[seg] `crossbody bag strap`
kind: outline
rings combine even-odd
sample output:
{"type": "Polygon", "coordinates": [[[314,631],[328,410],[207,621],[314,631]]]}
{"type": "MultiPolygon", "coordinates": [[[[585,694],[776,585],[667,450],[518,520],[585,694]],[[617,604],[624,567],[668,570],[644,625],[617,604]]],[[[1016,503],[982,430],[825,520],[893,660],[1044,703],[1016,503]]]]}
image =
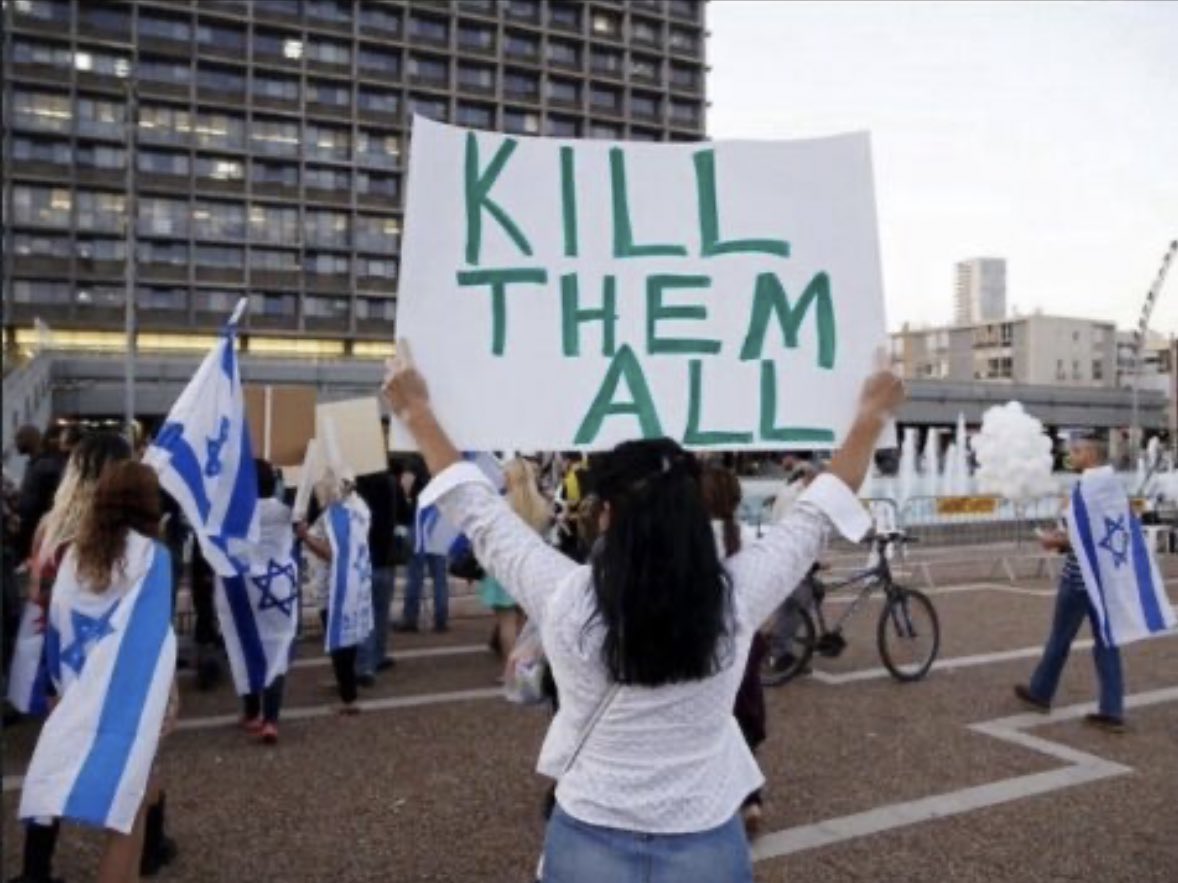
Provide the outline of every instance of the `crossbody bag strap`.
{"type": "Polygon", "coordinates": [[[566,763],[561,773],[561,779],[571,770],[581,753],[592,733],[620,690],[621,684],[614,683],[598,704],[579,736],[573,751],[566,763]]]}

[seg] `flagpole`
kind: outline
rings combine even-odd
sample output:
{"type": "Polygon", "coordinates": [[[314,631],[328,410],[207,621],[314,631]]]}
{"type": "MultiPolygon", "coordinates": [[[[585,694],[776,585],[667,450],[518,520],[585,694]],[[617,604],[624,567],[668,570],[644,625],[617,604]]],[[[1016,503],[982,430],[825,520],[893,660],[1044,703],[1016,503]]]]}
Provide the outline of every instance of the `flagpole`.
{"type": "Polygon", "coordinates": [[[137,91],[134,76],[130,75],[127,82],[126,125],[126,150],[125,195],[126,227],[125,289],[124,315],[126,352],[124,362],[124,408],[125,428],[130,444],[135,446],[135,419],[136,301],[137,245],[136,169],[137,91]]]}

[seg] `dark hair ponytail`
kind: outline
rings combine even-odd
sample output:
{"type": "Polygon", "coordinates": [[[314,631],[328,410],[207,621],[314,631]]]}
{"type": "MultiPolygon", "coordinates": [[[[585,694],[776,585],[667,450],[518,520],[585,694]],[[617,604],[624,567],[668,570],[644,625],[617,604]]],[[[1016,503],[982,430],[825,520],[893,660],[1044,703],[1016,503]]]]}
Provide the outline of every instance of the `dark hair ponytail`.
{"type": "Polygon", "coordinates": [[[604,623],[603,660],[614,681],[651,687],[708,677],[724,666],[732,653],[731,586],[716,550],[709,519],[700,491],[698,462],[671,439],[623,443],[594,466],[593,486],[609,509],[610,521],[592,565],[598,617],[604,623]]]}

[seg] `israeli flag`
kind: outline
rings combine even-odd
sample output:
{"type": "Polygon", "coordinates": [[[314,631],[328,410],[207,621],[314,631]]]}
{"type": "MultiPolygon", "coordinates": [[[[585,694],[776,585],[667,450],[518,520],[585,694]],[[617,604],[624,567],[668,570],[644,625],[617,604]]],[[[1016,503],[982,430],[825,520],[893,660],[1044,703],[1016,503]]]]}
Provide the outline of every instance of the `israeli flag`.
{"type": "Polygon", "coordinates": [[[1167,596],[1153,552],[1146,543],[1140,522],[1133,513],[1123,486],[1110,466],[1086,470],[1072,493],[1067,521],[1071,543],[1081,568],[1086,589],[1096,612],[1101,636],[1107,646],[1117,647],[1175,627],[1175,614],[1167,596]]]}
{"type": "Polygon", "coordinates": [[[245,558],[248,546],[258,539],[256,474],[245,415],[239,367],[235,350],[236,324],[247,302],[242,298],[216,344],[180,396],[143,461],[157,469],[162,487],[176,500],[200,542],[202,552],[216,574],[225,577],[236,577],[239,569],[233,558],[245,558]]]}
{"type": "MultiPolygon", "coordinates": [[[[453,557],[470,549],[469,540],[458,529],[443,518],[437,504],[429,504],[418,508],[415,525],[415,549],[416,553],[453,557]]],[[[500,493],[506,492],[505,473],[499,461],[490,453],[463,453],[463,459],[477,466],[500,493]]]]}
{"type": "Polygon", "coordinates": [[[299,619],[298,569],[294,549],[291,510],[277,499],[263,499],[258,505],[260,532],[259,541],[250,551],[248,565],[232,577],[218,577],[215,597],[218,615],[236,691],[240,695],[260,692],[288,670],[299,619]]]}
{"type": "Polygon", "coordinates": [[[373,610],[371,596],[372,569],[368,538],[371,517],[367,506],[354,491],[342,502],[332,504],[321,517],[326,519],[326,530],[332,552],[328,581],[327,620],[325,645],[327,653],[361,644],[373,630],[373,610]]]}
{"type": "Polygon", "coordinates": [[[24,607],[17,635],[12,651],[12,661],[9,675],[7,697],[11,705],[22,714],[40,716],[46,714],[48,675],[43,653],[46,612],[40,605],[28,601],[24,607]]]}
{"type": "Polygon", "coordinates": [[[69,551],[55,583],[46,633],[46,653],[49,672],[61,696],[41,731],[25,780],[19,810],[20,818],[60,817],[129,834],[145,795],[175,674],[176,643],[171,624],[171,565],[168,550],[161,544],[132,531],[128,537],[125,564],[108,590],[97,594],[79,582],[75,552],[69,551]]]}

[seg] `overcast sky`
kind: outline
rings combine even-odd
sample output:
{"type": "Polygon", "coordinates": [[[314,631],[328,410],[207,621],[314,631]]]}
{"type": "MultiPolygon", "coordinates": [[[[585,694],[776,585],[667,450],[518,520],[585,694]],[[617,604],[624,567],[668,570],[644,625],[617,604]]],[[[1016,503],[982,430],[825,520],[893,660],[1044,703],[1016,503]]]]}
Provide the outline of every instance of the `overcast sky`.
{"type": "MultiPolygon", "coordinates": [[[[1178,237],[1178,2],[1097,3],[847,2],[828,3],[715,0],[709,4],[709,133],[714,137],[786,138],[867,129],[872,135],[889,326],[950,320],[954,261],[982,254],[1008,260],[1008,304],[1018,309],[1110,319],[1122,326],[1134,325],[1169,241],[1178,237]]],[[[1178,335],[1178,271],[1174,266],[1157,307],[1153,328],[1178,335]]]]}

